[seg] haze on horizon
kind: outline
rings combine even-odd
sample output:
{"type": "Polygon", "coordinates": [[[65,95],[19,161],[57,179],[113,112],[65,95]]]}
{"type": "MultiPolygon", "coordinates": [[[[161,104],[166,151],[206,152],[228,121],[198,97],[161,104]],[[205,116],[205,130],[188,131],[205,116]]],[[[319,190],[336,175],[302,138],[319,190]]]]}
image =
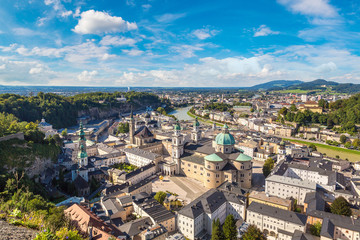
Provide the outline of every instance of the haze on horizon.
{"type": "Polygon", "coordinates": [[[319,78],[331,81],[360,83],[360,2],[356,0],[287,0],[219,1],[215,0],[181,1],[157,0],[86,1],[64,0],[17,0],[3,2],[0,8],[0,85],[94,86],[135,86],[172,87],[246,87],[274,80],[294,80],[311,81],[319,78]]]}

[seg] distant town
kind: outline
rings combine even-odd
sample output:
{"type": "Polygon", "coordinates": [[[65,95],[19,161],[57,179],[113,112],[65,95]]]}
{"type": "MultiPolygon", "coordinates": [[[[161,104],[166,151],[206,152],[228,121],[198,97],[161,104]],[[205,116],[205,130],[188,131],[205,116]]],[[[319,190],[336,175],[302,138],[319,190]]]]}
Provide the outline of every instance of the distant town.
{"type": "Polygon", "coordinates": [[[274,89],[260,90],[228,89],[158,90],[150,92],[134,92],[130,88],[120,92],[70,94],[38,93],[22,95],[12,94],[0,94],[1,122],[0,154],[1,164],[1,223],[4,229],[24,227],[23,239],[39,239],[40,233],[79,237],[71,239],[165,239],[169,240],[225,239],[347,239],[356,240],[360,238],[359,202],[360,183],[359,94],[335,92],[325,83],[316,91],[274,89]],[[31,111],[35,117],[41,115],[40,120],[30,121],[22,111],[31,111]],[[21,110],[15,107],[19,102],[29,108],[21,110]],[[58,101],[61,107],[54,110],[53,101],[58,101]]]}

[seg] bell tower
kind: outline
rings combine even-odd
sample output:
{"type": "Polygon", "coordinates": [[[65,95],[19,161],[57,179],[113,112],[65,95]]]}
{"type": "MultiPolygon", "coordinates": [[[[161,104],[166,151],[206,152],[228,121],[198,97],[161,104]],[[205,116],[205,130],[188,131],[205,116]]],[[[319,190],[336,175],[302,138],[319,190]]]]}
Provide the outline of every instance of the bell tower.
{"type": "Polygon", "coordinates": [[[179,174],[180,172],[181,166],[181,162],[180,158],[184,151],[183,135],[181,133],[181,128],[179,122],[177,122],[174,126],[174,132],[172,136],[172,156],[173,160],[176,164],[177,165],[176,170],[176,174],[179,174]]]}

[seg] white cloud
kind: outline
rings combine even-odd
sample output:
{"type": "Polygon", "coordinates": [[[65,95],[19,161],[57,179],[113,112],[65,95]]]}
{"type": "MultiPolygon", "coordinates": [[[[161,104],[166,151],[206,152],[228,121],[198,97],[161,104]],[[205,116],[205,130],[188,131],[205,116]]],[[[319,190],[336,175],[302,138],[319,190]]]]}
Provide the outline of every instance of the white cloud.
{"type": "Polygon", "coordinates": [[[61,16],[65,18],[73,14],[74,13],[70,10],[68,11],[61,12],[61,16]]]}
{"type": "Polygon", "coordinates": [[[6,64],[2,64],[1,66],[0,64],[0,70],[2,70],[6,69],[6,64]]]}
{"type": "Polygon", "coordinates": [[[323,17],[327,18],[336,17],[338,14],[336,9],[331,5],[330,5],[328,0],[276,0],[279,4],[283,5],[293,12],[314,17],[323,17]]]}
{"type": "Polygon", "coordinates": [[[100,42],[101,45],[105,45],[120,46],[133,46],[136,44],[137,40],[130,38],[114,36],[106,35],[108,36],[103,37],[101,41],[100,42]]]}
{"type": "Polygon", "coordinates": [[[21,28],[16,28],[12,29],[12,30],[15,35],[24,36],[31,36],[40,35],[40,33],[27,28],[25,28],[19,27],[21,28]]]}
{"type": "Polygon", "coordinates": [[[137,29],[136,23],[131,23],[124,20],[120,17],[112,16],[105,12],[96,11],[92,10],[90,10],[81,13],[81,18],[78,23],[73,30],[75,32],[79,34],[96,34],[109,33],[124,32],[137,29]]]}
{"type": "Polygon", "coordinates": [[[273,35],[277,35],[281,33],[277,31],[272,31],[270,28],[265,25],[261,25],[258,29],[255,30],[254,37],[264,36],[273,35]]]}
{"type": "Polygon", "coordinates": [[[156,16],[155,18],[158,22],[165,23],[169,23],[181,18],[185,17],[187,15],[184,13],[174,14],[166,13],[168,14],[159,15],[161,16],[156,16]]]}
{"type": "Polygon", "coordinates": [[[109,49],[107,46],[100,46],[96,45],[93,41],[85,41],[87,42],[77,45],[67,46],[60,48],[44,48],[36,47],[29,49],[23,46],[18,47],[18,45],[11,45],[8,47],[0,47],[4,51],[14,51],[19,54],[25,56],[36,56],[58,58],[64,58],[66,61],[74,63],[83,63],[91,59],[106,60],[116,56],[108,53],[109,49]]]}
{"type": "Polygon", "coordinates": [[[44,71],[44,69],[40,67],[33,67],[35,68],[31,68],[29,71],[29,74],[38,74],[44,71]]]}
{"type": "Polygon", "coordinates": [[[205,28],[201,29],[197,29],[192,32],[193,35],[197,37],[197,38],[203,40],[214,36],[220,31],[215,30],[211,30],[208,28],[205,28]]]}
{"type": "Polygon", "coordinates": [[[76,7],[75,13],[74,11],[73,17],[80,17],[81,16],[80,11],[80,7],[78,7],[77,9],[76,7]]]}
{"type": "Polygon", "coordinates": [[[169,49],[173,52],[174,52],[178,53],[181,57],[185,58],[189,58],[194,57],[196,56],[195,51],[199,51],[204,50],[203,46],[205,45],[203,44],[198,44],[194,45],[185,45],[173,46],[169,49]]]}
{"type": "Polygon", "coordinates": [[[130,50],[122,50],[123,52],[130,56],[139,56],[143,54],[145,52],[138,49],[132,49],[130,50]]]}
{"type": "Polygon", "coordinates": [[[89,82],[93,80],[96,75],[98,75],[98,72],[96,70],[90,71],[86,71],[86,70],[82,72],[77,76],[79,77],[77,77],[79,81],[84,82],[89,82]]]}
{"type": "Polygon", "coordinates": [[[336,64],[333,62],[330,62],[322,64],[316,68],[316,71],[322,73],[327,73],[335,71],[337,68],[336,64]]]}
{"type": "Polygon", "coordinates": [[[143,4],[142,7],[144,11],[148,11],[152,6],[149,4],[143,4]]]}

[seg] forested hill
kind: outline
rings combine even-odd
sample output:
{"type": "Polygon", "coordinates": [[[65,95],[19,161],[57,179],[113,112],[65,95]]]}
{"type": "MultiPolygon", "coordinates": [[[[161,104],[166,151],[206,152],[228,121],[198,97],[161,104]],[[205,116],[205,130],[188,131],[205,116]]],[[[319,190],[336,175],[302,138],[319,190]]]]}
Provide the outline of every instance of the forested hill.
{"type": "Polygon", "coordinates": [[[129,111],[132,105],[135,110],[143,108],[147,106],[151,106],[155,108],[161,105],[161,101],[156,95],[149,93],[132,91],[124,93],[119,92],[109,93],[104,93],[100,92],[79,94],[71,97],[66,97],[51,93],[39,93],[35,96],[28,97],[14,94],[0,94],[0,112],[10,113],[16,116],[21,121],[34,122],[41,119],[43,117],[57,129],[76,125],[76,120],[80,114],[87,114],[91,115],[94,111],[90,111],[93,109],[104,112],[112,110],[112,112],[129,111]],[[127,99],[126,102],[118,101],[116,100],[122,96],[123,96],[127,99]]]}

